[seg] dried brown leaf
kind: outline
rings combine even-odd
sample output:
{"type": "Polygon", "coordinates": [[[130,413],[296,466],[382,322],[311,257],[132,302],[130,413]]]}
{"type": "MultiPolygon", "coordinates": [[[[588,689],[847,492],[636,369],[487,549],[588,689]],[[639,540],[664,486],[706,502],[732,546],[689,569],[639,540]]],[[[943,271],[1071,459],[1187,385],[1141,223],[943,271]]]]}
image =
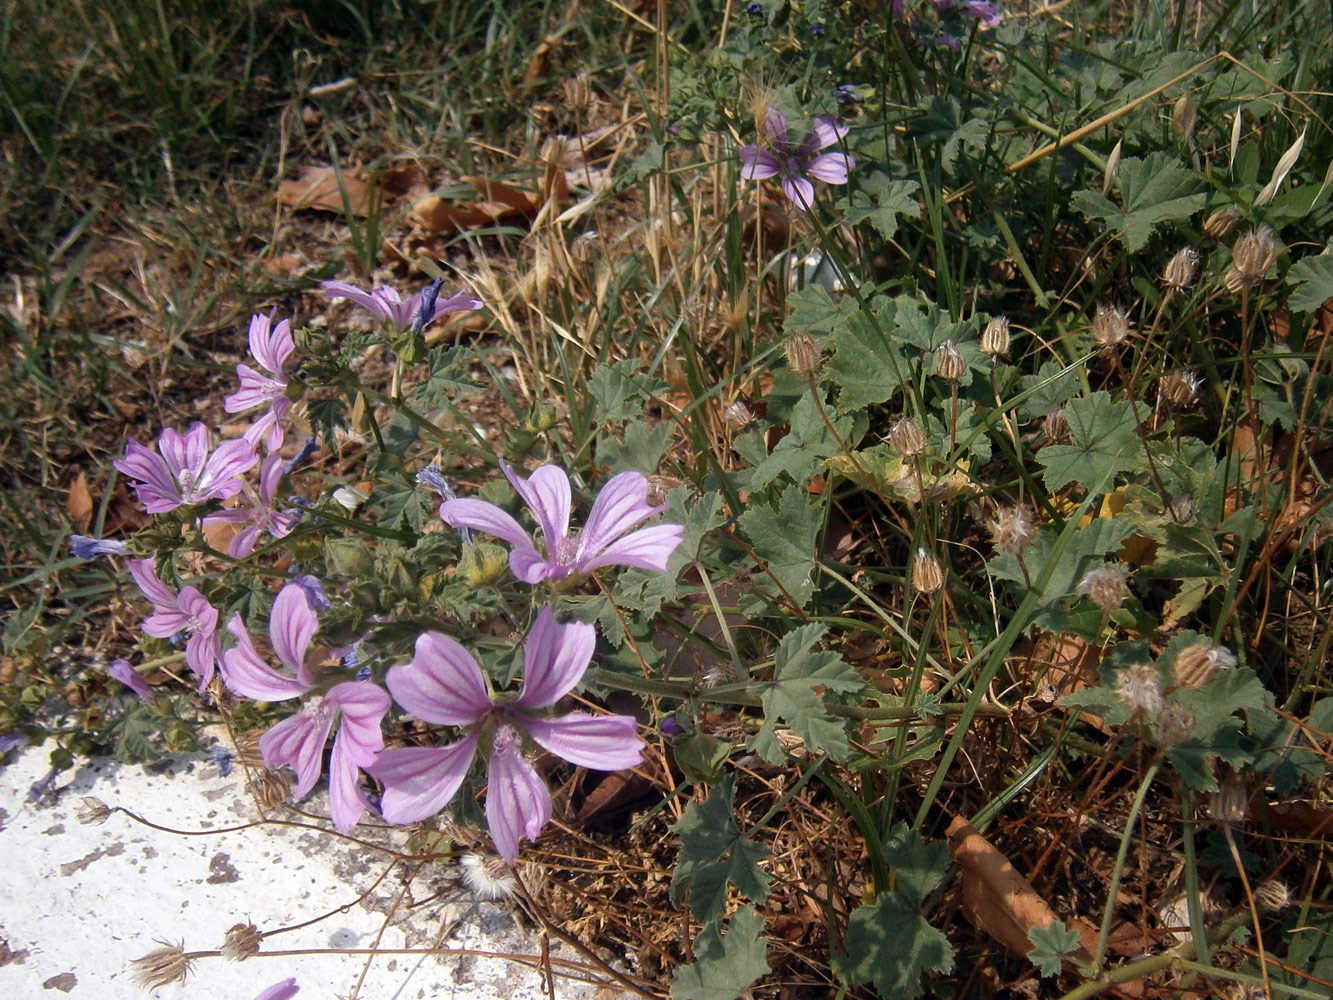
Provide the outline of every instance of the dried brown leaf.
{"type": "Polygon", "coordinates": [[[74,526],[80,534],[87,532],[91,526],[94,507],[92,497],[88,487],[85,473],[81,471],[70,485],[66,503],[66,510],[69,515],[74,526]]]}
{"type": "Polygon", "coordinates": [[[370,208],[369,185],[358,170],[342,170],[342,187],[340,188],[337,172],[330,166],[304,165],[297,180],[280,181],[277,192],[278,203],[297,210],[308,209],[327,211],[342,214],[347,210],[359,216],[368,216],[370,208]],[[345,188],[347,204],[344,206],[343,193],[345,188]]]}

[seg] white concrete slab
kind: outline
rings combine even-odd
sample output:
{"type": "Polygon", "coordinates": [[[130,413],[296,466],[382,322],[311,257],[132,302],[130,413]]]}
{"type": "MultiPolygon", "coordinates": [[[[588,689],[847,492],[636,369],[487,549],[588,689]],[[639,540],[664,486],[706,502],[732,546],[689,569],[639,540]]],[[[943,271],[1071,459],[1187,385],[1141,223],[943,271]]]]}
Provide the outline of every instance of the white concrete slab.
{"type": "MultiPolygon", "coordinates": [[[[239,963],[219,957],[201,959],[184,985],[170,984],[152,992],[155,997],[248,1000],[273,983],[294,975],[303,988],[298,1000],[354,997],[366,1000],[533,1000],[548,996],[536,972],[509,960],[468,954],[286,955],[265,957],[264,952],[340,948],[389,950],[433,945],[491,953],[538,954],[536,935],[519,929],[505,904],[479,902],[458,882],[456,866],[432,865],[413,879],[406,892],[398,870],[375,885],[391,862],[384,854],[323,832],[268,824],[232,832],[210,832],[256,820],[239,767],[224,779],[204,754],[191,755],[148,769],[103,759],[58,776],[51,791],[34,800],[30,790],[48,774],[48,748],[19,749],[0,770],[0,942],[0,999],[11,1000],[70,997],[74,1000],[143,1000],[151,994],[136,983],[129,962],[159,947],[156,941],[183,942],[187,951],[216,950],[233,924],[252,922],[265,931],[333,913],[328,919],[265,941],[259,955],[239,963]],[[128,809],[157,825],[204,835],[187,836],[146,827],[117,812],[100,826],[81,825],[76,817],[85,795],[128,809]],[[443,889],[443,896],[409,910],[404,904],[424,901],[443,889]]],[[[593,986],[556,979],[555,995],[563,1000],[593,997],[593,986]]],[[[578,956],[552,942],[551,955],[575,960],[578,956]]],[[[375,840],[375,830],[364,824],[354,832],[375,840]]],[[[326,809],[319,792],[310,811],[326,809]]]]}

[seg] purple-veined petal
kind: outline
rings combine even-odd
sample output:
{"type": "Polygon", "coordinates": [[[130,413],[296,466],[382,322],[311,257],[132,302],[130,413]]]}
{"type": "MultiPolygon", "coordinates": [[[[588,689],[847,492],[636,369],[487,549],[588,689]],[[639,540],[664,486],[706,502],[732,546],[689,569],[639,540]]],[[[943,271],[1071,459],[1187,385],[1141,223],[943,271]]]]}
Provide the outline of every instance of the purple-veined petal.
{"type": "Polygon", "coordinates": [[[276,724],[260,737],[259,746],[265,765],[273,770],[285,765],[293,768],[298,778],[294,796],[298,799],[308,794],[318,779],[322,768],[323,749],[332,725],[332,712],[317,695],[308,701],[296,714],[276,724]]]}
{"type": "MultiPolygon", "coordinates": [[[[254,551],[262,530],[262,525],[258,523],[253,523],[244,528],[234,536],[229,546],[228,553],[231,558],[240,560],[246,558],[254,551]]],[[[249,513],[250,509],[242,509],[249,513]]]]}
{"type": "Polygon", "coordinates": [[[272,506],[276,495],[277,490],[285,471],[285,462],[279,454],[272,454],[265,458],[260,467],[259,484],[258,492],[261,499],[267,506],[272,506]]]}
{"type": "Polygon", "coordinates": [[[618,474],[605,483],[595,501],[580,537],[577,560],[580,564],[599,553],[603,549],[647,518],[667,508],[648,505],[647,498],[648,484],[645,475],[630,471],[618,474]]]}
{"type": "Polygon", "coordinates": [[[477,499],[457,499],[443,502],[438,510],[442,519],[453,528],[466,527],[485,532],[513,544],[531,548],[535,547],[529,534],[513,517],[494,504],[477,499]]]}
{"type": "Polygon", "coordinates": [[[252,318],[249,329],[249,345],[251,354],[261,366],[274,375],[281,375],[286,361],[294,349],[294,344],[289,321],[285,319],[272,327],[272,315],[255,314],[252,318]]]}
{"type": "Polygon", "coordinates": [[[785,176],[781,183],[784,194],[793,205],[806,210],[814,204],[814,190],[813,185],[808,179],[798,176],[785,176]]]}
{"type": "Polygon", "coordinates": [[[521,754],[519,738],[513,730],[503,726],[497,730],[489,762],[486,813],[489,828],[498,853],[511,866],[517,858],[522,836],[534,842],[551,815],[552,801],[546,784],[521,754]]]}
{"type": "Polygon", "coordinates": [[[128,440],[124,458],[113,462],[114,467],[132,481],[139,499],[150,513],[164,513],[175,509],[182,504],[179,488],[164,458],[136,441],[128,440]]]}
{"type": "Polygon", "coordinates": [[[215,668],[221,657],[221,638],[215,633],[211,631],[192,634],[186,642],[185,661],[188,668],[200,677],[199,690],[202,691],[212,679],[215,668]]]}
{"type": "Polygon", "coordinates": [[[501,461],[500,467],[515,489],[537,519],[545,539],[549,558],[558,559],[560,545],[568,536],[571,505],[571,488],[567,474],[560,467],[553,465],[544,465],[535,470],[526,481],[517,475],[509,464],[501,461]]]}
{"type": "Polygon", "coordinates": [[[272,985],[261,992],[254,1000],[290,1000],[300,991],[300,987],[292,977],[272,985]]]}
{"type": "Polygon", "coordinates": [[[786,154],[790,153],[789,138],[789,126],[784,114],[777,107],[769,104],[765,112],[764,130],[773,146],[779,153],[786,154]]]}
{"type": "Polygon", "coordinates": [[[479,665],[470,653],[455,640],[441,633],[427,632],[418,637],[413,660],[409,664],[390,668],[385,681],[394,698],[405,710],[423,721],[445,725],[472,725],[492,708],[492,701],[479,665]]]}
{"type": "Polygon", "coordinates": [[[299,680],[307,687],[313,685],[313,678],[304,661],[311,641],[318,627],[317,616],[310,606],[305,590],[299,584],[288,582],[275,598],[270,619],[270,635],[274,651],[280,662],[294,672],[299,680]]]}
{"type": "Polygon", "coordinates": [[[153,690],[134,670],[132,666],[125,659],[115,659],[106,670],[107,674],[129,687],[140,698],[146,701],[152,701],[154,697],[153,690]]]}
{"type": "Polygon", "coordinates": [[[849,131],[848,126],[840,124],[830,117],[822,115],[816,117],[813,121],[810,136],[813,140],[811,152],[825,149],[835,144],[843,138],[849,131]]]}
{"type": "Polygon", "coordinates": [[[155,607],[175,608],[177,604],[177,593],[157,577],[155,570],[155,556],[146,559],[132,560],[127,564],[132,577],[141,591],[155,607]]]}
{"type": "Polygon", "coordinates": [[[260,658],[238,614],[228,623],[228,629],[237,641],[237,645],[224,653],[221,660],[221,668],[223,679],[229,689],[240,696],[262,701],[279,701],[301,696],[309,687],[300,681],[277,673],[260,658]]]}
{"type": "Polygon", "coordinates": [[[534,548],[529,546],[515,546],[510,552],[509,561],[511,570],[518,579],[530,585],[534,585],[548,578],[558,579],[570,574],[572,567],[562,566],[549,560],[534,548]]]}
{"type": "Polygon", "coordinates": [[[652,525],[634,532],[618,540],[605,548],[595,557],[579,563],[580,572],[589,573],[603,566],[612,565],[628,566],[655,572],[665,572],[669,558],[683,539],[684,526],[674,524],[652,525]]]}
{"type": "Polygon", "coordinates": [[[594,626],[581,622],[558,624],[552,607],[546,606],[540,612],[525,641],[524,678],[520,696],[512,703],[515,708],[532,709],[549,707],[575,688],[586,672],[595,649],[596,635],[594,626]]]}
{"type": "Polygon", "coordinates": [[[271,405],[286,392],[287,383],[259,372],[244,364],[238,364],[236,369],[241,387],[224,399],[224,410],[229,413],[241,412],[262,405],[271,405]]]}
{"type": "Polygon", "coordinates": [[[847,183],[849,173],[855,166],[855,159],[843,153],[827,153],[816,157],[809,162],[806,167],[806,173],[810,176],[828,183],[837,184],[847,183]]]}
{"type": "Polygon", "coordinates": [[[211,498],[226,499],[238,493],[243,485],[240,477],[258,462],[259,457],[253,443],[243,438],[225,442],[209,455],[195,484],[192,495],[197,498],[196,502],[211,498]]]}
{"type": "Polygon", "coordinates": [[[475,755],[479,734],[475,730],[456,743],[440,748],[402,748],[383,751],[366,770],[385,785],[380,807],[385,820],[394,824],[406,824],[426,819],[442,810],[454,796],[465,779],[475,755]]]}
{"type": "Polygon", "coordinates": [[[550,719],[523,719],[521,723],[536,742],[548,751],[575,765],[606,771],[620,770],[638,765],[642,760],[645,745],[638,735],[636,720],[629,715],[593,716],[582,713],[571,713],[564,716],[550,719]]]}
{"type": "Polygon", "coordinates": [[[324,281],[321,286],[329,299],[345,298],[368,310],[373,314],[382,318],[387,318],[388,314],[384,305],[378,298],[353,285],[338,281],[324,281]]]}
{"type": "Polygon", "coordinates": [[[337,829],[345,834],[357,825],[365,811],[373,807],[359,783],[359,765],[346,744],[344,728],[335,739],[330,758],[328,781],[329,787],[330,817],[337,829]]]}
{"type": "Polygon", "coordinates": [[[739,152],[741,164],[741,178],[749,180],[760,180],[773,177],[781,172],[782,162],[772,153],[755,146],[744,146],[739,152]]]}
{"type": "Polygon", "coordinates": [[[338,708],[341,714],[338,742],[349,759],[363,767],[372,763],[384,746],[381,722],[391,706],[390,697],[381,687],[369,681],[354,681],[337,684],[328,691],[326,699],[338,708]]]}
{"type": "Polygon", "coordinates": [[[444,315],[462,311],[467,311],[481,308],[484,304],[482,300],[464,291],[460,290],[445,300],[437,302],[433,319],[437,319],[444,315]]]}

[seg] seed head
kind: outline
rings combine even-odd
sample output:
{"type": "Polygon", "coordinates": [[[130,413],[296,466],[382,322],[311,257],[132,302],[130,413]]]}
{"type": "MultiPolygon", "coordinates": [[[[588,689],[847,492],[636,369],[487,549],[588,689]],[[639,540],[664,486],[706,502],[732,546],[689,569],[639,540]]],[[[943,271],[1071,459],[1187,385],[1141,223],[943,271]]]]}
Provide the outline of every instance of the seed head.
{"type": "Polygon", "coordinates": [[[291,782],[283,771],[255,770],[251,776],[251,785],[257,802],[262,809],[271,810],[286,802],[291,793],[291,782]]]}
{"type": "Polygon", "coordinates": [[[1264,226],[1256,230],[1251,230],[1237,239],[1232,248],[1232,263],[1224,277],[1224,284],[1228,291],[1235,293],[1258,285],[1277,261],[1278,251],[1270,227],[1264,226]]]}
{"type": "Polygon", "coordinates": [[[1216,210],[1206,219],[1203,225],[1203,231],[1206,235],[1215,240],[1223,239],[1230,233],[1239,219],[1239,215],[1233,207],[1225,207],[1216,210]]]}
{"type": "Polygon", "coordinates": [[[802,332],[789,337],[784,348],[790,370],[807,377],[814,377],[819,371],[822,365],[821,351],[810,333],[802,332]]]}
{"type": "Polygon", "coordinates": [[[1174,746],[1188,739],[1196,729],[1196,720],[1194,714],[1182,706],[1171,704],[1163,707],[1154,721],[1153,730],[1160,746],[1165,747],[1174,746]]]}
{"type": "Polygon", "coordinates": [[[191,960],[184,955],[183,942],[174,946],[158,939],[161,947],[130,963],[134,970],[134,978],[138,984],[150,990],[175,982],[183,982],[191,969],[191,960]]]}
{"type": "Polygon", "coordinates": [[[1079,584],[1079,590],[1107,614],[1121,606],[1128,596],[1128,569],[1121,563],[1112,563],[1088,572],[1079,584]]]}
{"type": "Polygon", "coordinates": [[[1096,343],[1104,349],[1116,347],[1128,338],[1132,330],[1132,325],[1126,313],[1118,304],[1098,304],[1091,327],[1093,337],[1096,343]]]}
{"type": "Polygon", "coordinates": [[[83,798],[80,806],[76,812],[76,819],[80,824],[93,826],[100,825],[106,821],[111,814],[111,809],[102,801],[94,797],[89,796],[83,798]]]}
{"type": "Polygon", "coordinates": [[[906,458],[916,457],[925,452],[928,442],[920,426],[910,417],[903,417],[890,429],[889,439],[891,446],[901,455],[906,458]]]}
{"type": "Polygon", "coordinates": [[[956,383],[962,379],[967,371],[967,363],[953,339],[947,339],[935,350],[935,360],[938,375],[947,381],[956,383]]]}
{"type": "Polygon", "coordinates": [[[913,559],[912,568],[912,580],[914,588],[918,591],[927,594],[933,594],[943,586],[944,576],[940,562],[930,551],[923,547],[919,547],[913,559]]]}
{"type": "Polygon", "coordinates": [[[724,423],[736,429],[740,429],[749,425],[754,419],[754,413],[744,401],[737,400],[726,407],[723,416],[724,423]]]}
{"type": "Polygon", "coordinates": [[[498,855],[470,853],[463,856],[459,862],[464,883],[471,892],[479,898],[485,900],[493,900],[512,897],[517,887],[517,882],[509,868],[498,855]]]}
{"type": "Polygon", "coordinates": [[[1163,699],[1160,676],[1154,664],[1144,662],[1131,665],[1119,671],[1116,676],[1116,694],[1128,705],[1137,712],[1148,714],[1158,711],[1163,705],[1163,699]]]}
{"type": "Polygon", "coordinates": [[[1036,539],[1037,530],[1033,518],[1027,507],[1021,505],[997,508],[986,525],[991,537],[992,544],[998,551],[1020,557],[1025,549],[1036,539]]]}
{"type": "Polygon", "coordinates": [[[1231,775],[1220,783],[1218,791],[1208,794],[1207,811],[1210,817],[1221,823],[1234,826],[1243,822],[1246,815],[1249,795],[1246,786],[1235,775],[1231,775]]]}
{"type": "Polygon", "coordinates": [[[240,962],[258,953],[263,937],[262,932],[253,923],[239,923],[232,926],[227,932],[220,950],[223,956],[233,961],[240,962]]]}
{"type": "Polygon", "coordinates": [[[1230,650],[1205,639],[1194,643],[1179,652],[1174,660],[1174,675],[1177,686],[1199,689],[1203,688],[1217,676],[1221,671],[1233,668],[1237,665],[1237,658],[1230,650]]]}
{"type": "Polygon", "coordinates": [[[1159,397],[1165,404],[1179,410],[1191,409],[1198,404],[1201,379],[1196,373],[1188,371],[1169,374],[1160,381],[1158,389],[1159,397]]]}
{"type": "Polygon", "coordinates": [[[1056,408],[1048,413],[1043,422],[1043,432],[1049,442],[1060,442],[1066,440],[1069,436],[1069,427],[1064,408],[1056,408]]]}
{"type": "Polygon", "coordinates": [[[1196,281],[1202,262],[1202,256],[1196,248],[1188,246],[1178,251],[1168,263],[1163,273],[1162,282],[1168,289],[1179,291],[1189,287],[1196,281]]]}
{"type": "Polygon", "coordinates": [[[1287,910],[1292,904],[1292,893],[1290,887],[1274,878],[1260,883],[1254,889],[1254,900],[1256,905],[1261,911],[1275,914],[1287,910]]]}
{"type": "Polygon", "coordinates": [[[1010,348],[1010,319],[1006,316],[995,316],[990,318],[982,334],[980,347],[981,351],[993,360],[1002,357],[1008,357],[1010,348]]]}

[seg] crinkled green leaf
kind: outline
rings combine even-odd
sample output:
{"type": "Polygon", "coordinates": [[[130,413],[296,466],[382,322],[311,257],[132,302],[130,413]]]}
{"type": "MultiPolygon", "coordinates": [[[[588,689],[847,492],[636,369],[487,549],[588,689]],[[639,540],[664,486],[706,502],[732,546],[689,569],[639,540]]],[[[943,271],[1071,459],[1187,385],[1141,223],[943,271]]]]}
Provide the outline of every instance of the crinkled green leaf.
{"type": "Polygon", "coordinates": [[[597,403],[596,412],[600,421],[622,421],[642,416],[645,406],[666,389],[666,383],[659,378],[640,372],[641,362],[636,358],[629,358],[610,364],[601,364],[593,372],[587,383],[587,390],[597,403]]]}
{"type": "Polygon", "coordinates": [[[1072,482],[1078,482],[1094,493],[1105,492],[1116,474],[1135,469],[1140,461],[1142,446],[1136,432],[1135,404],[1127,401],[1113,401],[1109,393],[1100,391],[1071,401],[1064,408],[1072,443],[1048,445],[1037,452],[1037,460],[1046,467],[1042,479],[1049,490],[1057,490],[1072,482]]]}
{"type": "Polygon", "coordinates": [[[733,772],[711,788],[708,797],[702,804],[692,801],[678,823],[670,829],[681,837],[681,850],[670,888],[671,901],[677,905],[688,890],[690,898],[690,911],[696,920],[703,922],[720,915],[724,910],[729,884],[754,901],[761,903],[768,899],[769,877],[758,864],[770,854],[768,848],[743,836],[736,821],[733,806],[736,779],[733,772]]]}
{"type": "Polygon", "coordinates": [[[1286,279],[1291,291],[1288,301],[1289,308],[1299,312],[1313,312],[1319,309],[1326,300],[1333,299],[1333,253],[1326,251],[1320,255],[1305,257],[1291,266],[1286,279]]]}
{"type": "Polygon", "coordinates": [[[814,593],[815,542],[821,519],[807,491],[794,483],[785,489],[775,508],[756,502],[737,519],[746,539],[765,569],[753,572],[756,592],[742,595],[742,608],[747,614],[764,609],[765,601],[760,595],[767,594],[772,601],[787,597],[798,607],[804,607],[814,593]],[[775,589],[768,573],[781,585],[781,591],[775,589]]]}
{"type": "Polygon", "coordinates": [[[846,955],[833,955],[833,966],[839,977],[852,984],[871,982],[882,997],[897,1000],[913,1000],[923,994],[922,976],[927,971],[947,972],[952,970],[954,962],[953,952],[947,937],[934,928],[896,893],[884,891],[871,904],[858,907],[851,915],[843,942],[846,955]]]}
{"type": "Polygon", "coordinates": [[[1054,922],[1048,925],[1031,927],[1027,936],[1033,947],[1028,953],[1027,958],[1038,967],[1041,977],[1050,977],[1060,973],[1065,958],[1077,952],[1082,945],[1078,933],[1059,922],[1054,922]]]}
{"type": "Polygon", "coordinates": [[[762,936],[765,921],[753,908],[747,906],[737,911],[730,919],[727,934],[721,935],[721,917],[707,925],[693,941],[694,963],[680,966],[674,972],[671,990],[672,1000],[735,1000],[756,980],[770,970],[767,961],[767,939],[762,936]]]}
{"type": "Polygon", "coordinates": [[[808,392],[797,404],[791,416],[790,430],[775,446],[772,452],[751,472],[750,489],[760,489],[785,474],[798,483],[806,484],[822,466],[824,459],[843,450],[842,442],[860,435],[853,432],[859,418],[851,416],[836,417],[831,406],[824,405],[822,414],[812,395],[808,392]],[[826,416],[833,426],[831,431],[826,416]]]}
{"type": "Polygon", "coordinates": [[[1096,191],[1086,190],[1076,192],[1071,200],[1072,207],[1089,219],[1102,219],[1113,229],[1127,252],[1137,252],[1145,246],[1157,225],[1166,221],[1187,219],[1204,206],[1207,195],[1201,192],[1201,177],[1171,153],[1155,152],[1143,159],[1128,157],[1121,160],[1118,173],[1121,204],[1117,205],[1096,191]]]}
{"type": "MultiPolygon", "coordinates": [[[[787,633],[780,641],[775,655],[774,680],[757,686],[766,717],[755,747],[767,760],[773,757],[775,740],[771,742],[775,724],[779,721],[786,723],[796,735],[800,736],[811,751],[824,751],[837,760],[845,760],[849,747],[845,720],[829,714],[824,703],[824,692],[860,691],[866,682],[838,653],[815,648],[825,631],[824,626],[809,624],[787,633]]],[[[773,763],[781,763],[784,757],[779,753],[773,763]]]]}
{"type": "Polygon", "coordinates": [[[855,225],[868,220],[885,240],[893,239],[898,230],[898,217],[918,217],[921,209],[917,197],[919,182],[912,180],[894,180],[882,171],[876,171],[861,180],[861,184],[848,195],[844,217],[846,223],[855,225]]]}

